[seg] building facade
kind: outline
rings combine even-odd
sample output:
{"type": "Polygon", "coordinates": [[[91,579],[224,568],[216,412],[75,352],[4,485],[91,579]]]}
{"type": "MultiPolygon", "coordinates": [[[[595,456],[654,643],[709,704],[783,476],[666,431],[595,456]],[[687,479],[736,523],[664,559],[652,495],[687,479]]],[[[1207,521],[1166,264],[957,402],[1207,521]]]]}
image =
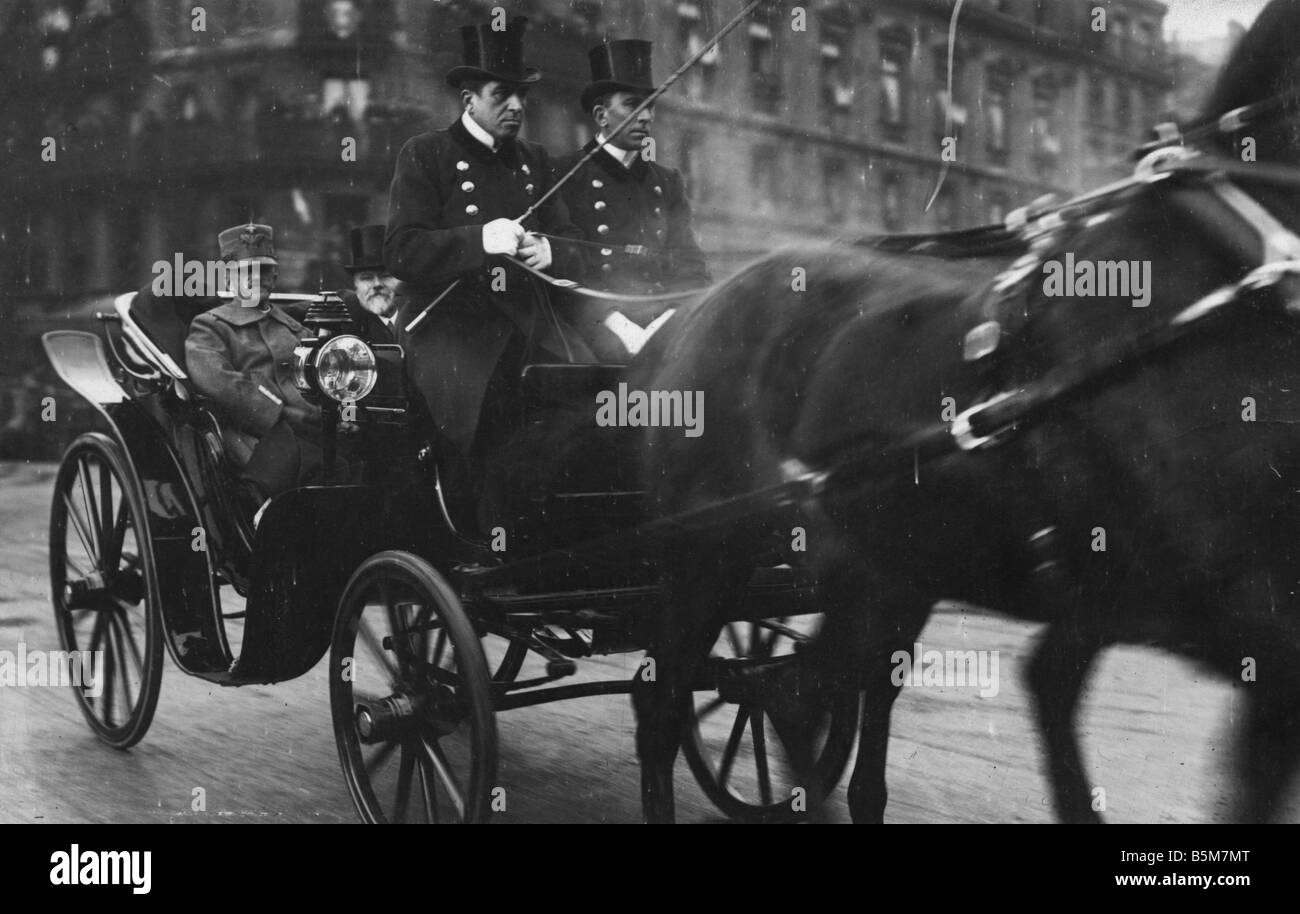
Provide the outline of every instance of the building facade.
{"type": "MultiPolygon", "coordinates": [[[[37,334],[104,308],[112,294],[144,285],[157,261],[215,257],[217,230],[247,219],[270,223],[277,229],[282,288],[313,290],[341,286],[347,227],[386,218],[387,190],[397,150],[413,134],[452,122],[460,105],[441,77],[459,59],[459,24],[489,19],[496,4],[477,0],[7,0],[0,0],[0,32],[12,53],[0,63],[0,122],[4,162],[0,183],[0,334],[22,342],[0,371],[2,387],[41,370],[37,334]]],[[[1172,69],[1162,36],[1163,5],[1146,0],[966,0],[952,49],[948,42],[952,0],[814,0],[765,4],[660,100],[656,114],[657,157],[686,173],[702,244],[719,275],[781,241],[951,229],[987,223],[1049,191],[1076,191],[1105,182],[1130,167],[1125,158],[1167,109],[1172,69]],[[936,195],[944,151],[951,160],[936,195]]],[[[559,154],[586,141],[591,129],[576,100],[587,79],[587,49],[605,38],[642,37],[655,41],[655,74],[662,81],[744,7],[742,0],[514,0],[501,4],[507,15],[529,15],[528,57],[546,76],[530,98],[524,133],[559,154]]]]}

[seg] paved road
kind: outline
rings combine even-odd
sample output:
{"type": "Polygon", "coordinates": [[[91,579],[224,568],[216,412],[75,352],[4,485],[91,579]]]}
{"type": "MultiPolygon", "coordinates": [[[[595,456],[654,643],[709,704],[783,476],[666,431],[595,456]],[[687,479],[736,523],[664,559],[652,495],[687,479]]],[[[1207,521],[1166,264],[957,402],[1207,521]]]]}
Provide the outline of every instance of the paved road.
{"type": "MultiPolygon", "coordinates": [[[[168,660],[156,718],[144,742],[125,754],[106,748],[92,737],[67,689],[0,687],[0,822],[346,822],[355,821],[334,746],[323,663],[293,683],[225,690],[183,675],[168,660]],[[204,789],[206,810],[192,810],[194,788],[204,789]]],[[[981,698],[978,689],[928,686],[905,689],[896,707],[889,765],[889,822],[1050,822],[1050,805],[1020,675],[1037,631],[1036,627],[951,605],[939,610],[921,637],[926,649],[999,651],[998,695],[981,698]]],[[[1093,678],[1082,720],[1090,782],[1104,789],[1108,816],[1116,822],[1206,822],[1222,820],[1231,798],[1229,727],[1241,710],[1239,693],[1181,661],[1148,649],[1115,649],[1105,657],[1093,678]]],[[[639,818],[632,712],[626,697],[605,697],[502,714],[500,780],[506,791],[506,810],[494,819],[501,822],[636,822],[639,818]]],[[[53,466],[0,464],[0,650],[58,648],[48,600],[45,534],[53,466]]],[[[677,769],[679,816],[684,821],[721,822],[682,762],[677,769]]],[[[639,655],[620,655],[586,663],[583,678],[627,678],[635,671],[639,655]]],[[[841,788],[826,811],[832,821],[848,821],[841,788]]],[[[1288,821],[1300,821],[1300,803],[1293,794],[1284,814],[1288,821]]]]}

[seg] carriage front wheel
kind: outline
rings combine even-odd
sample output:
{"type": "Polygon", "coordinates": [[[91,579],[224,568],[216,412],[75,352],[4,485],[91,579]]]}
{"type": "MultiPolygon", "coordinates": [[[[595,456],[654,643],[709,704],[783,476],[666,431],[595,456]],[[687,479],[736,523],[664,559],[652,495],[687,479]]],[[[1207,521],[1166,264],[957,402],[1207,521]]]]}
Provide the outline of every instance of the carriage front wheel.
{"type": "Polygon", "coordinates": [[[106,434],[90,433],[78,437],[66,451],[56,477],[50,524],[49,549],[52,600],[61,646],[67,654],[68,676],[81,711],[98,738],[114,748],[127,749],[142,740],[153,718],[160,689],[163,662],[159,590],[143,498],[120,445],[106,434]]]}
{"type": "Polygon", "coordinates": [[[687,728],[682,741],[682,752],[703,793],[730,819],[749,822],[793,822],[831,793],[844,773],[857,734],[861,700],[856,692],[835,696],[816,727],[811,776],[798,774],[786,755],[780,732],[765,709],[759,679],[776,674],[783,665],[797,662],[795,652],[813,636],[803,628],[809,616],[731,623],[724,627],[707,662],[705,672],[708,687],[685,697],[690,704],[687,728]]]}
{"type": "Polygon", "coordinates": [[[488,816],[497,763],[497,737],[486,661],[478,636],[455,591],[438,571],[421,557],[393,550],[369,557],[353,574],[340,601],[333,632],[330,667],[331,710],[340,759],[351,797],[365,822],[483,822],[488,816]]]}

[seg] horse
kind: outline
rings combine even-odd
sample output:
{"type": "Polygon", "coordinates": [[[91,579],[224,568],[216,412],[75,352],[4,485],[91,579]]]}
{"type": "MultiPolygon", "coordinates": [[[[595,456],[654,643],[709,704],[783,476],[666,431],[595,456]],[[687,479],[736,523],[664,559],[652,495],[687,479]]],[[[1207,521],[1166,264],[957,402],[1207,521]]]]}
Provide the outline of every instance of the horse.
{"type": "MultiPolygon", "coordinates": [[[[1300,309],[1281,285],[1262,290],[1233,286],[1272,249],[1250,230],[1260,206],[1290,232],[1300,228],[1300,184],[1278,176],[1300,159],[1300,123],[1293,97],[1300,84],[1300,1],[1273,0],[1240,43],[1206,102],[1204,124],[1216,125],[1225,112],[1282,98],[1287,104],[1248,125],[1259,159],[1258,178],[1243,163],[1232,121],[1201,144],[1250,200],[1230,209],[1219,190],[1227,181],[1190,171],[1136,184],[1085,218],[1062,218],[1033,243],[1019,276],[988,263],[894,252],[846,243],[791,246],[774,252],[722,282],[660,331],[634,367],[631,386],[650,391],[703,392],[706,423],[698,439],[673,428],[647,429],[642,468],[654,514],[669,518],[751,492],[807,481],[794,507],[807,552],[786,558],[809,566],[827,617],[816,643],[763,685],[767,711],[803,772],[818,711],[838,689],[863,692],[859,753],[846,795],[854,822],[884,821],[886,753],[899,650],[909,654],[937,601],[959,600],[1046,624],[1027,672],[1056,813],[1065,822],[1100,822],[1074,730],[1080,694],[1098,654],[1113,644],[1149,645],[1188,657],[1236,683],[1248,700],[1234,772],[1242,787],[1235,818],[1268,820],[1300,763],[1300,612],[1300,309]],[[1052,272],[1080,263],[1132,265],[1134,278],[1150,265],[1151,291],[1048,284],[1052,272]],[[988,404],[983,428],[967,410],[988,404]],[[1000,400],[1006,421],[989,428],[1000,400]],[[836,474],[846,464],[870,471],[836,474]]],[[[758,516],[703,529],[687,526],[663,551],[663,610],[649,639],[656,675],[633,686],[646,821],[673,819],[672,772],[691,684],[759,556],[771,553],[771,518],[758,516]]]]}

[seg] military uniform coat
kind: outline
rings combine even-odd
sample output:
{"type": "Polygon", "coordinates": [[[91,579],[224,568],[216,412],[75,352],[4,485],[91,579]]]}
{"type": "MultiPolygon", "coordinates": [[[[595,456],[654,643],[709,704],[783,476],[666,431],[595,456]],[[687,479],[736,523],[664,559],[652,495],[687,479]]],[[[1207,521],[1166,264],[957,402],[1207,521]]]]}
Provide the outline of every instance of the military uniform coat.
{"type": "MultiPolygon", "coordinates": [[[[708,269],[693,228],[691,207],[685,192],[685,182],[679,171],[637,156],[629,169],[602,147],[561,189],[571,216],[587,240],[608,246],[600,248],[585,248],[583,283],[594,288],[628,294],[653,294],[703,286],[709,281],[708,269]],[[624,247],[631,245],[643,247],[645,253],[626,253],[624,247]]],[[[619,310],[643,324],[651,320],[667,306],[642,307],[603,303],[589,305],[583,318],[600,321],[612,310],[619,310]]],[[[556,175],[566,175],[582,156],[596,147],[594,139],[581,150],[555,160],[556,175]]]]}
{"type": "MultiPolygon", "coordinates": [[[[211,401],[221,422],[227,453],[239,467],[246,465],[259,440],[283,419],[297,434],[312,436],[320,426],[320,409],[307,402],[294,384],[292,356],[305,328],[295,319],[273,305],[268,310],[244,307],[231,301],[194,318],[185,345],[188,375],[199,392],[211,401]]],[[[285,455],[297,466],[298,455],[285,455]]]]}
{"type": "MultiPolygon", "coordinates": [[[[442,434],[466,455],[470,454],[488,384],[513,335],[520,334],[551,354],[574,361],[595,360],[561,313],[558,332],[539,306],[539,285],[504,259],[487,257],[482,246],[482,225],[499,218],[516,219],[552,185],[549,156],[541,146],[522,140],[502,143],[496,152],[487,148],[457,120],[449,128],[412,137],[400,151],[391,185],[384,260],[391,272],[417,292],[399,316],[398,342],[405,347],[408,377],[425,400],[442,434]],[[403,327],[458,277],[461,284],[429,313],[411,334],[403,327]],[[506,266],[506,291],[492,290],[493,267],[506,266]]],[[[555,195],[524,224],[527,229],[578,238],[561,195],[555,195]]],[[[552,240],[552,275],[569,276],[579,268],[575,252],[552,240]]]]}

